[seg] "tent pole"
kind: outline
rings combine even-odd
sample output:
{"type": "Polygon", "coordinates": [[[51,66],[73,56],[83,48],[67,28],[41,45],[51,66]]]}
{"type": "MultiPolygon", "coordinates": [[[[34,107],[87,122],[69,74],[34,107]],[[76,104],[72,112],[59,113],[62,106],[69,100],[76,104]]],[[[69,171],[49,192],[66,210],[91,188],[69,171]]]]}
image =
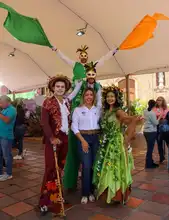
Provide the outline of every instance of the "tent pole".
{"type": "Polygon", "coordinates": [[[130,109],[129,111],[130,107],[130,75],[128,74],[125,76],[126,80],[126,103],[128,110],[128,114],[130,114],[130,109]]]}

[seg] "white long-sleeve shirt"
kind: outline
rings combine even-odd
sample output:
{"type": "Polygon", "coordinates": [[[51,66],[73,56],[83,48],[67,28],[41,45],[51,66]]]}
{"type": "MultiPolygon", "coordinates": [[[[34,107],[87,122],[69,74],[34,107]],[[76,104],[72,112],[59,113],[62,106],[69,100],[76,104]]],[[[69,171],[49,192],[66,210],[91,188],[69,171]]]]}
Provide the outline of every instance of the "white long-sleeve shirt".
{"type": "MultiPolygon", "coordinates": [[[[56,50],[56,53],[60,59],[62,59],[65,63],[69,65],[73,68],[74,67],[76,62],[72,60],[63,54],[60,50],[56,50]]],[[[96,63],[97,61],[97,66],[95,67],[98,67],[103,66],[105,61],[109,60],[113,55],[114,50],[110,50],[106,55],[101,57],[99,60],[95,61],[96,63]]]]}
{"type": "Polygon", "coordinates": [[[154,111],[152,109],[151,111],[145,110],[144,113],[145,124],[144,125],[144,132],[157,132],[157,125],[159,124],[159,120],[158,120],[154,111]]]}
{"type": "Polygon", "coordinates": [[[101,112],[101,108],[98,106],[94,106],[90,109],[89,110],[86,106],[76,107],[73,113],[72,119],[72,123],[71,128],[75,135],[76,134],[80,132],[80,130],[93,130],[100,129],[99,120],[100,122],[101,112]]]}
{"type": "Polygon", "coordinates": [[[63,100],[63,103],[62,103],[57,99],[58,102],[60,107],[61,117],[62,125],[60,130],[65,133],[68,134],[69,125],[68,124],[68,117],[70,113],[66,105],[66,100],[63,100]]]}
{"type": "Polygon", "coordinates": [[[74,99],[81,88],[82,84],[82,81],[77,81],[74,89],[67,97],[69,101],[73,100],[73,97],[74,99]]]}
{"type": "Polygon", "coordinates": [[[68,116],[70,113],[68,109],[67,110],[66,102],[70,101],[76,96],[80,89],[82,84],[82,81],[78,82],[76,82],[76,85],[74,89],[63,101],[63,103],[61,103],[57,98],[58,103],[59,103],[61,114],[62,126],[60,130],[65,133],[68,133],[68,116]]]}

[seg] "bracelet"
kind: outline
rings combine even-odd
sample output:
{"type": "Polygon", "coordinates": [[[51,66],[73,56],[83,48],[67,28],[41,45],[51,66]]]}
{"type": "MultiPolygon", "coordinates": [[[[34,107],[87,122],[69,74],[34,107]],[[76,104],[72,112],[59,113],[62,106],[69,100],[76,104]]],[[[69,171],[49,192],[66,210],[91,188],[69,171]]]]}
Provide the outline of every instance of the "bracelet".
{"type": "Polygon", "coordinates": [[[56,50],[58,49],[53,47],[52,50],[54,51],[58,51],[56,50]]]}

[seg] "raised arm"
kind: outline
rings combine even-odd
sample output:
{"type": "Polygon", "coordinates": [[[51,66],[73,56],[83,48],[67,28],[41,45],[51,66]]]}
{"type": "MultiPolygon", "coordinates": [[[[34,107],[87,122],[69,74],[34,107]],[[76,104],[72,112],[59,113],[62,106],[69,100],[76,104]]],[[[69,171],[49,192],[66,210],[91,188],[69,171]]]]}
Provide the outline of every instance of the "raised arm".
{"type": "Polygon", "coordinates": [[[96,94],[96,106],[100,108],[101,110],[102,106],[102,92],[101,85],[98,86],[100,86],[99,89],[96,94]]]}
{"type": "Polygon", "coordinates": [[[4,115],[0,113],[0,118],[3,122],[7,124],[11,122],[11,120],[12,120],[16,117],[16,113],[17,114],[15,109],[13,108],[12,108],[8,110],[6,114],[7,115],[4,115]]]}
{"type": "Polygon", "coordinates": [[[138,119],[137,118],[136,116],[130,116],[126,114],[128,113],[126,113],[122,110],[118,110],[116,116],[117,114],[117,117],[122,124],[128,125],[132,122],[134,122],[138,119]]]}
{"type": "Polygon", "coordinates": [[[82,81],[77,81],[75,85],[75,87],[73,91],[69,94],[67,98],[69,99],[69,101],[73,100],[76,96],[80,90],[82,85],[82,81]]]}
{"type": "Polygon", "coordinates": [[[57,56],[61,59],[67,64],[73,68],[75,64],[75,61],[74,61],[70,59],[66,56],[58,49],[54,47],[51,49],[56,52],[57,56]]]}
{"type": "Polygon", "coordinates": [[[117,114],[117,117],[121,123],[122,124],[128,125],[127,126],[127,128],[124,135],[124,142],[126,146],[127,148],[130,142],[135,136],[135,131],[137,124],[139,124],[142,120],[142,118],[141,117],[133,116],[128,116],[124,111],[120,110],[118,110],[116,116],[117,114]]]}
{"type": "Polygon", "coordinates": [[[109,58],[110,60],[113,55],[114,50],[109,51],[105,56],[104,56],[99,59],[100,60],[94,61],[97,62],[97,67],[103,66],[105,61],[109,60],[109,58]]]}

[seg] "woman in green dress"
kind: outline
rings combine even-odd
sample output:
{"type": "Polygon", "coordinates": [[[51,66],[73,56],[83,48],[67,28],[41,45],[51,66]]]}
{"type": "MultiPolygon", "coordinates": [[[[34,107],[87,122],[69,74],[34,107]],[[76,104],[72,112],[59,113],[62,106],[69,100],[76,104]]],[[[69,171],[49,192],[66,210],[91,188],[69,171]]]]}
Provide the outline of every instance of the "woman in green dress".
{"type": "Polygon", "coordinates": [[[95,162],[94,169],[93,184],[95,185],[97,198],[101,196],[106,197],[106,202],[109,203],[113,201],[118,202],[124,203],[126,202],[131,191],[132,177],[131,172],[134,167],[133,159],[131,151],[132,150],[129,145],[130,141],[133,137],[135,133],[136,124],[140,121],[140,117],[129,116],[122,110],[123,104],[123,94],[121,90],[117,87],[113,86],[108,86],[110,87],[103,88],[103,101],[104,111],[101,123],[102,131],[102,135],[100,141],[100,147],[95,162]],[[127,125],[127,128],[125,132],[122,128],[122,125],[127,125]]]}

